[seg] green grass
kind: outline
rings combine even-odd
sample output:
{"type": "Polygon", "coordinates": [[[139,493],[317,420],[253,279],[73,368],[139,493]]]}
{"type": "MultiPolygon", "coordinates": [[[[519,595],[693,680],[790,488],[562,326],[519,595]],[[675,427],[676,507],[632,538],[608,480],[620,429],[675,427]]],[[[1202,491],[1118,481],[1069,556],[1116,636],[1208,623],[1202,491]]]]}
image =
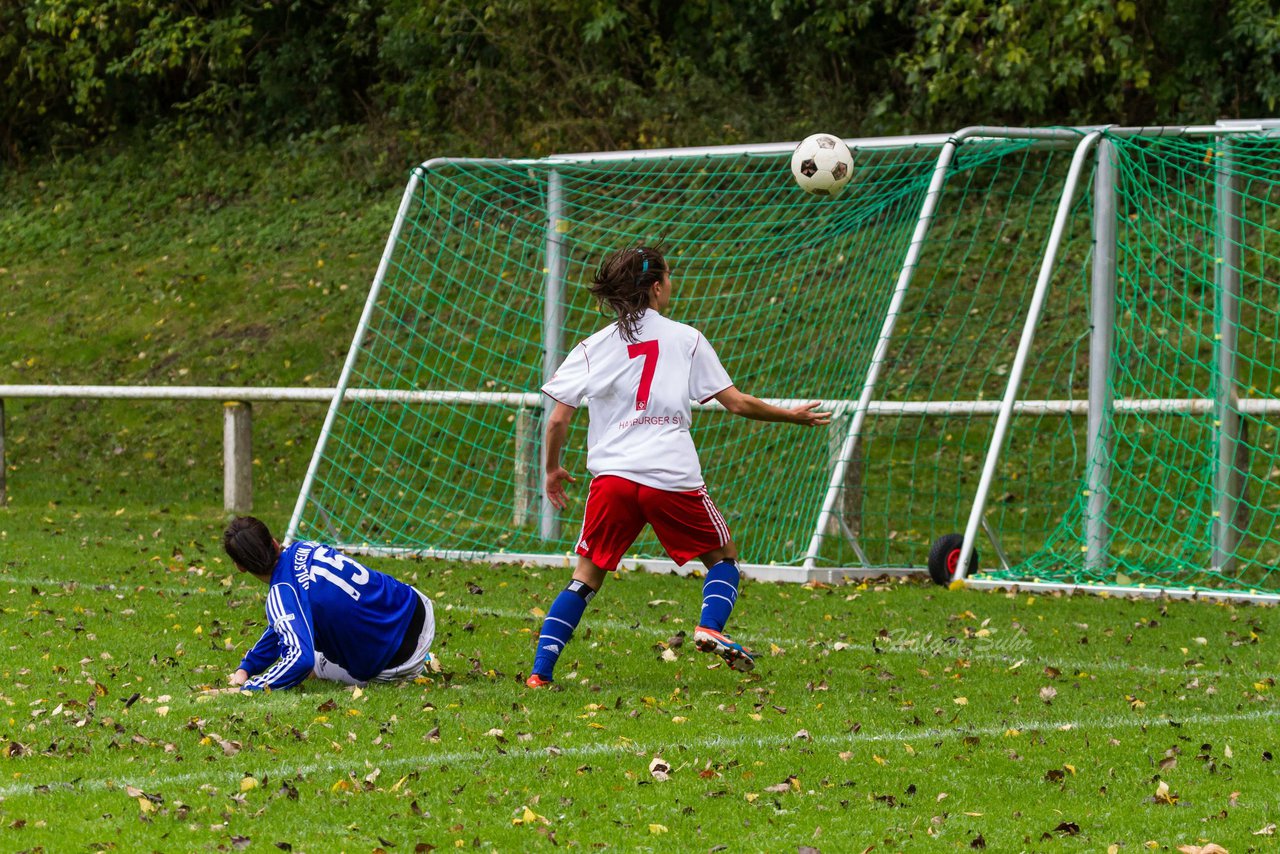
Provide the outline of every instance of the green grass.
{"type": "MultiPolygon", "coordinates": [[[[4,191],[0,213],[0,382],[18,384],[225,385],[334,386],[410,165],[392,161],[372,136],[351,134],[229,151],[212,141],[136,140],[0,177],[4,191]]],[[[148,505],[187,500],[208,503],[218,494],[194,489],[193,483],[216,485],[221,463],[221,404],[216,403],[6,400],[9,496],[18,503],[131,502],[148,505]]],[[[255,407],[256,486],[268,504],[296,490],[325,413],[324,405],[264,404],[255,407]]]]}
{"type": "Polygon", "coordinates": [[[632,850],[865,850],[969,849],[985,843],[989,850],[1142,850],[1216,841],[1233,851],[1262,849],[1270,840],[1253,834],[1276,821],[1274,611],[1246,606],[959,591],[903,582],[815,588],[747,582],[731,627],[761,653],[755,674],[736,675],[684,644],[661,656],[667,641],[692,629],[700,596],[695,580],[626,572],[607,582],[558,668],[558,689],[531,694],[521,686],[539,616],[568,577],[563,569],[372,561],[424,589],[436,602],[438,674],[417,683],[353,691],[325,682],[267,695],[201,697],[199,687],[220,684],[263,627],[263,587],[231,572],[218,550],[219,512],[58,507],[0,510],[3,666],[0,693],[0,818],[10,850],[80,850],[419,850],[418,845],[510,850],[569,846],[632,850]],[[665,781],[649,772],[658,757],[671,769],[665,781]],[[1175,803],[1156,801],[1163,780],[1175,803]]]}
{"type": "MultiPolygon", "coordinates": [[[[594,602],[558,673],[562,689],[530,695],[521,686],[539,616],[568,578],[566,570],[373,560],[437,600],[439,673],[425,683],[352,691],[321,683],[266,696],[200,698],[199,687],[219,684],[263,628],[262,588],[232,575],[217,549],[221,528],[221,408],[215,403],[6,401],[9,507],[0,508],[0,644],[0,824],[9,850],[410,850],[458,847],[782,850],[973,850],[1141,850],[1215,841],[1235,851],[1266,849],[1275,808],[1274,611],[1257,607],[941,590],[914,582],[816,588],[747,583],[731,629],[763,654],[757,673],[744,677],[716,667],[684,645],[663,661],[663,644],[693,627],[699,596],[694,580],[620,573],[594,602]],[[671,766],[667,781],[649,773],[656,756],[671,766]],[[1162,780],[1177,798],[1155,799],[1162,780]]],[[[133,145],[1,176],[0,383],[333,385],[406,176],[372,139],[354,134],[241,153],[205,143],[133,145]]],[[[320,405],[262,404],[255,407],[255,509],[282,531],[325,411],[320,405]]],[[[910,467],[887,466],[877,496],[909,489],[910,467]]],[[[920,549],[939,531],[900,529],[920,549]]],[[[956,433],[955,452],[976,453],[971,435],[956,433]]],[[[870,506],[890,526],[892,497],[870,506]]]]}

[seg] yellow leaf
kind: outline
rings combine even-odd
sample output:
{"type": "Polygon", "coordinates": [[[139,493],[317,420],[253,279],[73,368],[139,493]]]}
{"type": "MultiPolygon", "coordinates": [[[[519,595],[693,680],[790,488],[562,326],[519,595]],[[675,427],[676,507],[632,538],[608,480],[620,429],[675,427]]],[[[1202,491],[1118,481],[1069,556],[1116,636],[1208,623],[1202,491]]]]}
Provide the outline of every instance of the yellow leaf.
{"type": "Polygon", "coordinates": [[[530,608],[530,613],[536,617],[540,618],[544,617],[546,612],[540,608],[536,607],[530,608]]]}
{"type": "Polygon", "coordinates": [[[953,701],[955,705],[965,706],[969,703],[966,697],[956,697],[953,701]]]}
{"type": "Polygon", "coordinates": [[[659,835],[668,832],[668,828],[661,824],[652,823],[647,826],[651,835],[659,835]]]}
{"type": "Polygon", "coordinates": [[[152,801],[145,797],[138,797],[137,800],[142,813],[147,814],[155,812],[157,808],[155,804],[152,801]]]}
{"type": "Polygon", "coordinates": [[[247,776],[240,781],[240,792],[246,792],[258,787],[259,784],[255,777],[247,776]]]}
{"type": "Polygon", "coordinates": [[[878,764],[882,766],[886,765],[886,760],[878,755],[873,754],[872,759],[878,764]]]}
{"type": "Polygon", "coordinates": [[[745,798],[748,803],[754,803],[759,797],[759,793],[746,793],[745,798]]]}
{"type": "Polygon", "coordinates": [[[524,806],[520,817],[512,820],[513,825],[526,825],[540,822],[544,824],[549,824],[549,822],[545,817],[534,812],[528,807],[524,806]]]}
{"type": "Polygon", "coordinates": [[[1077,774],[1077,769],[1073,766],[1069,764],[1064,764],[1063,768],[1073,775],[1077,774]]]}

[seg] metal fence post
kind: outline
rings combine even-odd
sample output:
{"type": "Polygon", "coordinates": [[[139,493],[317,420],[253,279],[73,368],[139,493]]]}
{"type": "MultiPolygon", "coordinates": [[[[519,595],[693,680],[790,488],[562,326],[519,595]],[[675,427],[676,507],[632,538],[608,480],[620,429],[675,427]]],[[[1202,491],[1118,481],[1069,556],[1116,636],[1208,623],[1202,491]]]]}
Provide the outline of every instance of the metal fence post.
{"type": "Polygon", "coordinates": [[[229,512],[243,514],[252,511],[252,409],[249,403],[231,401],[224,403],[224,509],[229,512]]]}
{"type": "Polygon", "coordinates": [[[540,410],[522,406],[516,412],[514,447],[514,490],[513,523],[516,527],[522,527],[532,520],[539,496],[538,479],[540,468],[538,460],[540,410]]]}

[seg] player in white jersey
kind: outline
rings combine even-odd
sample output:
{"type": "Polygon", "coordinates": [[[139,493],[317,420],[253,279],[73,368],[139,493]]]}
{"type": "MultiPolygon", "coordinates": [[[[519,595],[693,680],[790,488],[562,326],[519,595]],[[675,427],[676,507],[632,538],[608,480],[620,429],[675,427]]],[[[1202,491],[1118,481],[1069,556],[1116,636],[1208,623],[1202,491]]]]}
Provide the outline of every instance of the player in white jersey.
{"type": "Polygon", "coordinates": [[[731,413],[752,419],[815,426],[829,424],[830,414],[809,403],[785,410],[737,390],[708,340],[694,328],[664,317],[673,291],[669,267],[659,249],[643,246],[614,251],[602,264],[590,289],[603,307],[616,314],[617,320],[576,346],[542,390],[557,402],[546,428],[545,490],[550,502],[561,510],[567,505],[566,484],[576,481],[561,465],[561,455],[574,414],[585,397],[589,411],[587,468],[592,475],[577,552],[579,556],[571,581],[552,604],[541,630],[528,687],[540,687],[552,682],[554,666],[590,601],[647,523],[651,525],[668,555],[680,566],[696,557],[708,568],[703,587],[703,605],[694,639],[697,649],[718,654],[735,670],[749,671],[755,663],[749,651],[722,632],[738,593],[737,550],[725,521],[707,491],[690,431],[692,401],[716,400],[731,413]]]}

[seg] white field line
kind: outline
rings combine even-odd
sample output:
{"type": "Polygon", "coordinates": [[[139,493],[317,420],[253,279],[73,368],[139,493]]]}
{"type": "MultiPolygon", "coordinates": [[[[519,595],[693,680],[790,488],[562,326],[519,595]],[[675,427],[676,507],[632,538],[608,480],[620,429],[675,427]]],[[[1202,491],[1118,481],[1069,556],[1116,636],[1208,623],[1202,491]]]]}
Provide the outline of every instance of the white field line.
{"type": "MultiPolygon", "coordinates": [[[[551,747],[512,749],[502,753],[478,750],[448,751],[426,756],[383,757],[378,762],[362,756],[356,763],[335,761],[283,767],[275,758],[263,757],[255,761],[270,763],[263,773],[282,781],[326,772],[362,777],[374,769],[393,772],[426,769],[442,765],[469,767],[508,762],[530,761],[545,762],[561,756],[571,761],[592,756],[655,755],[674,749],[706,751],[748,748],[773,750],[795,739],[784,735],[772,737],[745,735],[673,740],[664,743],[633,741],[609,744],[595,743],[552,751],[551,747]]],[[[998,737],[1016,729],[1020,734],[1079,731],[1108,732],[1159,726],[1164,724],[1221,726],[1280,718],[1280,709],[1261,709],[1253,711],[1221,715],[1193,714],[1181,719],[1144,717],[1136,714],[1108,715],[1093,718],[1014,722],[997,726],[943,729],[925,728],[877,733],[862,732],[813,736],[802,744],[845,748],[860,745],[972,737],[998,737]]],[[[246,772],[242,761],[240,770],[229,772],[186,773],[175,775],[142,775],[132,778],[82,778],[70,784],[62,777],[45,782],[31,780],[0,786],[0,801],[19,795],[32,795],[37,785],[74,791],[116,789],[132,784],[152,793],[164,794],[161,789],[195,783],[220,783],[234,791],[246,772]]],[[[245,702],[239,696],[230,702],[245,702]]]]}
{"type": "MultiPolygon", "coordinates": [[[[842,649],[859,653],[912,656],[925,660],[942,656],[1001,663],[1011,666],[1019,660],[1049,664],[1070,675],[1101,671],[1157,676],[1173,675],[1214,678],[1247,678],[1238,671],[1181,666],[1155,666],[1109,660],[1081,661],[1037,655],[1029,649],[1014,649],[1024,639],[1030,648],[1035,642],[1015,636],[974,639],[958,638],[954,646],[943,643],[949,634],[944,631],[910,633],[914,646],[888,639],[876,647],[866,643],[839,641],[848,645],[842,649]],[[1009,648],[1008,652],[983,652],[981,646],[1003,646],[1009,648]]],[[[485,607],[481,605],[445,602],[435,601],[438,614],[460,613],[465,617],[493,616],[502,619],[533,622],[540,621],[531,612],[485,607]]],[[[627,632],[654,632],[647,622],[639,630],[632,629],[634,623],[610,618],[593,618],[589,609],[581,625],[582,630],[595,627],[627,632]]],[[[0,574],[0,584],[31,586],[61,587],[63,580],[19,578],[0,574]]],[[[766,639],[785,648],[809,649],[812,640],[774,636],[766,639]]],[[[80,584],[95,590],[99,586],[124,594],[123,602],[136,593],[135,587],[80,584]]],[[[187,593],[225,596],[226,590],[208,587],[182,591],[187,593]]],[[[1279,676],[1280,671],[1257,671],[1247,682],[1263,676],[1279,676]]],[[[683,626],[672,626],[667,636],[680,630],[683,626]]]]}

